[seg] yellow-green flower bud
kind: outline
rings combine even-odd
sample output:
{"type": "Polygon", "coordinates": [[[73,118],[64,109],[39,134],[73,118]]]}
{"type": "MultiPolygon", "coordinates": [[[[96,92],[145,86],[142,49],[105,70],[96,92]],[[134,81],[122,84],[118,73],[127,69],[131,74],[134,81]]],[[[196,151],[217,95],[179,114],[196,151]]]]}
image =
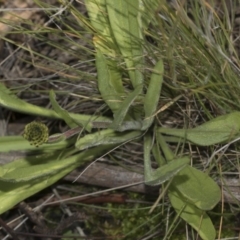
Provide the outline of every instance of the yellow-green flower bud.
{"type": "Polygon", "coordinates": [[[30,144],[35,146],[37,147],[42,144],[48,141],[49,134],[48,132],[48,128],[45,124],[35,121],[33,121],[25,126],[23,137],[30,142],[30,144]]]}

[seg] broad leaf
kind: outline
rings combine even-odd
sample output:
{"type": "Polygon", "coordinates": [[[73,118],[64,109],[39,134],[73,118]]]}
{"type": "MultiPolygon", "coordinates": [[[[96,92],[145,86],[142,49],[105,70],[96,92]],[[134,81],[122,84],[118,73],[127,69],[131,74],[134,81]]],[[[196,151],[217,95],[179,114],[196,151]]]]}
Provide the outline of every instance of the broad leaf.
{"type": "Polygon", "coordinates": [[[216,232],[211,220],[207,214],[206,213],[206,212],[199,209],[195,206],[190,203],[173,187],[170,187],[168,193],[169,198],[172,205],[175,210],[179,215],[184,220],[195,229],[203,240],[214,240],[216,235],[216,232]]]}
{"type": "Polygon", "coordinates": [[[209,146],[214,144],[223,143],[229,141],[237,135],[239,135],[240,125],[240,112],[232,112],[232,113],[215,118],[201,125],[191,129],[176,129],[162,128],[158,128],[158,132],[182,138],[191,142],[197,145],[204,146],[209,146]]]}
{"type": "Polygon", "coordinates": [[[187,166],[181,171],[179,173],[176,177],[174,177],[170,185],[173,186],[190,202],[200,209],[205,210],[210,210],[219,202],[221,198],[221,194],[220,189],[216,182],[205,173],[194,168],[190,166],[187,166]]]}

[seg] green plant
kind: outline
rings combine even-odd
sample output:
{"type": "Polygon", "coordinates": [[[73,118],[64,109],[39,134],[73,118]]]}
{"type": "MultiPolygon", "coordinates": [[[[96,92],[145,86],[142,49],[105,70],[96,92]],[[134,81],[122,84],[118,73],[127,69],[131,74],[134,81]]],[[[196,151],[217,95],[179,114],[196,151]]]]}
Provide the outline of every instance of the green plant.
{"type": "MultiPolygon", "coordinates": [[[[157,112],[161,94],[165,93],[161,86],[169,84],[164,79],[164,65],[174,66],[161,56],[155,56],[155,66],[146,75],[144,56],[145,51],[143,35],[152,20],[157,9],[156,1],[150,1],[146,4],[138,0],[123,0],[116,2],[109,0],[85,0],[90,22],[80,15],[76,16],[76,10],[72,5],[69,10],[81,24],[85,24],[94,35],[93,39],[98,77],[97,82],[101,97],[111,112],[111,117],[85,115],[70,113],[62,108],[56,101],[54,91],[48,91],[53,110],[45,109],[31,104],[19,99],[14,95],[2,84],[0,90],[0,105],[16,111],[64,120],[74,134],[63,133],[56,136],[50,136],[46,143],[46,136],[40,141],[25,133],[26,140],[19,136],[0,138],[0,151],[9,151],[13,145],[16,150],[36,150],[27,140],[40,147],[36,149],[41,151],[41,155],[25,158],[0,167],[0,179],[3,184],[0,194],[0,201],[5,203],[0,206],[0,213],[4,212],[20,201],[50,185],[78,166],[123,143],[137,139],[143,139],[144,145],[144,171],[146,184],[153,185],[162,184],[166,187],[171,203],[178,215],[193,227],[203,239],[214,239],[216,234],[212,223],[206,212],[214,207],[220,200],[220,190],[216,183],[205,173],[189,165],[190,157],[188,153],[174,154],[166,143],[170,139],[166,134],[176,137],[170,140],[176,143],[189,141],[193,145],[202,145],[206,146],[226,142],[236,136],[239,131],[239,112],[234,112],[211,120],[193,129],[171,129],[159,126],[156,120],[164,114],[157,112]],[[150,161],[152,154],[160,166],[156,171],[152,170],[150,161]],[[95,128],[99,129],[106,128],[95,132],[90,132],[95,128]],[[85,130],[85,136],[80,134],[85,130]],[[150,16],[146,14],[150,9],[150,16]]],[[[185,70],[186,76],[194,75],[191,71],[193,66],[189,65],[185,70]]],[[[189,34],[184,25],[180,25],[182,33],[189,34]]],[[[176,20],[177,15],[172,14],[169,22],[176,20]]],[[[175,88],[182,90],[182,85],[177,83],[175,88]]],[[[201,89],[195,88],[196,93],[197,98],[201,89]]],[[[195,43],[204,44],[198,38],[195,43]]],[[[167,54],[174,56],[170,48],[167,54]]],[[[164,40],[160,47],[164,48],[164,40]]],[[[178,94],[177,99],[183,96],[178,94]]],[[[195,38],[197,33],[193,31],[195,38]]],[[[175,51],[181,51],[177,47],[175,51]]],[[[203,76],[195,76],[199,79],[203,76]]],[[[170,88],[174,93],[174,87],[170,88]]],[[[213,53],[217,53],[212,48],[213,53]]]]}

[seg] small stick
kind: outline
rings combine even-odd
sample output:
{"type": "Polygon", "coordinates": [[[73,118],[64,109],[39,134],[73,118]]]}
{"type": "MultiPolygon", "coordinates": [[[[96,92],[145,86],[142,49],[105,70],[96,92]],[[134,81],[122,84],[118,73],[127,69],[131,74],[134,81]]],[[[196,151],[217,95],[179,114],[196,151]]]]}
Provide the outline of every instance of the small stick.
{"type": "Polygon", "coordinates": [[[15,234],[14,230],[13,230],[3,221],[1,217],[0,218],[0,224],[8,233],[9,234],[10,234],[13,239],[14,240],[19,240],[18,236],[15,234]]]}

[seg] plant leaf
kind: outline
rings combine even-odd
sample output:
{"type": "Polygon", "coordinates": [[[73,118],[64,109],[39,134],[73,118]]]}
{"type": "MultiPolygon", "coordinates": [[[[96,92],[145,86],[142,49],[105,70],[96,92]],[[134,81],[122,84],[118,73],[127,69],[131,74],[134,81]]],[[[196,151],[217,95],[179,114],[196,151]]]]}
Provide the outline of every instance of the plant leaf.
{"type": "Polygon", "coordinates": [[[119,48],[121,53],[124,58],[133,87],[135,88],[141,84],[143,84],[143,76],[141,72],[143,65],[143,53],[142,32],[143,30],[141,21],[142,21],[140,8],[139,7],[139,0],[122,0],[118,1],[106,0],[107,11],[112,32],[113,32],[114,38],[119,48]]]}
{"type": "Polygon", "coordinates": [[[216,232],[211,220],[207,214],[203,211],[199,209],[195,206],[188,202],[187,201],[180,193],[172,187],[169,187],[168,195],[171,203],[176,212],[180,215],[179,216],[195,229],[203,240],[214,240],[216,235],[216,232]]]}
{"type": "Polygon", "coordinates": [[[122,97],[124,97],[124,90],[122,82],[122,78],[120,69],[116,60],[117,53],[119,52],[118,46],[116,44],[113,40],[114,38],[110,27],[109,20],[107,16],[107,11],[106,4],[105,0],[87,0],[85,2],[88,12],[92,26],[94,27],[95,35],[93,39],[97,54],[96,55],[96,63],[98,74],[98,87],[102,97],[113,113],[118,109],[122,101],[122,97]]]}
{"type": "Polygon", "coordinates": [[[105,129],[107,130],[102,130],[98,132],[91,134],[89,134],[81,138],[77,141],[75,145],[79,150],[83,150],[94,146],[102,145],[115,144],[119,144],[141,136],[142,132],[140,131],[133,131],[125,133],[123,133],[115,132],[114,130],[110,129],[105,129]]]}
{"type": "MultiPolygon", "coordinates": [[[[153,179],[149,180],[145,179],[145,184],[150,185],[158,185],[163,183],[171,178],[176,175],[184,169],[190,161],[191,160],[187,157],[182,157],[184,158],[179,158],[171,161],[167,164],[160,167],[156,170],[152,172],[151,178],[153,179]]],[[[146,178],[146,173],[145,176],[146,178]]]]}
{"type": "Polygon", "coordinates": [[[70,128],[74,128],[78,126],[73,120],[67,111],[62,108],[58,103],[55,98],[56,96],[53,90],[52,89],[49,93],[49,97],[53,108],[56,113],[63,119],[70,128]]]}
{"type": "Polygon", "coordinates": [[[0,105],[7,108],[8,109],[19,112],[36,115],[42,116],[44,117],[59,118],[58,114],[52,110],[37,106],[26,102],[27,101],[22,100],[12,93],[4,84],[0,83],[0,105]]]}
{"type": "Polygon", "coordinates": [[[115,114],[114,116],[114,120],[110,126],[110,128],[117,130],[120,129],[123,122],[131,105],[139,94],[142,92],[142,85],[140,85],[136,87],[133,92],[130,93],[126,98],[121,105],[121,106],[115,114]]]}
{"type": "Polygon", "coordinates": [[[150,152],[151,154],[152,141],[151,136],[147,133],[144,137],[144,170],[145,184],[150,185],[158,185],[163,183],[171,178],[184,168],[190,161],[191,160],[187,157],[179,158],[171,161],[167,164],[164,165],[160,167],[156,170],[154,171],[152,168],[151,163],[151,159],[150,152]]]}
{"type": "Polygon", "coordinates": [[[158,103],[160,96],[163,79],[163,73],[164,69],[163,62],[161,59],[160,61],[158,61],[153,70],[150,81],[147,91],[144,101],[144,104],[145,118],[143,121],[142,130],[145,130],[150,127],[154,119],[154,116],[153,116],[156,111],[158,103]]]}
{"type": "MultiPolygon", "coordinates": [[[[73,170],[77,167],[92,159],[113,147],[111,145],[101,146],[89,149],[82,152],[73,156],[65,158],[64,163],[65,161],[65,166],[58,171],[52,175],[49,175],[30,180],[26,182],[10,182],[0,181],[0,214],[4,213],[18,203],[32,195],[51,185],[67,174],[73,170]]],[[[58,156],[52,154],[51,157],[43,158],[45,157],[39,158],[39,156],[28,158],[21,159],[16,161],[16,165],[19,169],[30,164],[29,160],[34,160],[38,162],[40,161],[44,162],[45,160],[50,161],[55,161],[57,167],[58,163],[58,156]]],[[[14,167],[14,162],[8,165],[14,167]]],[[[34,162],[31,163],[34,164],[34,162]]]]}
{"type": "Polygon", "coordinates": [[[240,124],[240,112],[232,112],[232,113],[215,118],[201,125],[191,129],[176,129],[162,128],[158,128],[157,132],[182,138],[187,140],[197,145],[204,146],[208,146],[229,141],[238,134],[239,136],[240,124]]]}
{"type": "Polygon", "coordinates": [[[215,181],[205,173],[194,168],[188,165],[178,173],[178,175],[174,177],[171,183],[171,186],[175,186],[176,189],[190,202],[200,209],[205,210],[210,210],[220,201],[221,197],[221,192],[219,187],[215,181]]]}
{"type": "MultiPolygon", "coordinates": [[[[19,98],[15,95],[7,88],[6,88],[4,84],[0,83],[0,106],[2,106],[8,109],[18,112],[35,115],[39,116],[52,118],[61,119],[61,118],[54,110],[48,109],[31,104],[19,98]]],[[[69,113],[70,117],[75,121],[83,126],[88,127],[89,130],[92,126],[91,122],[92,116],[90,115],[79,114],[69,113]]],[[[106,121],[110,122],[111,120],[110,118],[98,116],[98,121],[106,121]]]]}
{"type": "Polygon", "coordinates": [[[121,81],[121,77],[120,80],[118,74],[119,74],[118,70],[109,67],[108,65],[109,59],[108,62],[100,50],[97,50],[96,59],[96,63],[98,74],[98,87],[102,97],[106,103],[112,111],[114,113],[119,109],[122,103],[122,99],[124,95],[123,90],[118,87],[119,84],[122,85],[120,84],[122,83],[117,84],[117,82],[121,81]]]}
{"type": "Polygon", "coordinates": [[[72,143],[72,141],[63,139],[62,141],[56,142],[50,144],[46,143],[38,147],[31,145],[30,145],[29,141],[25,139],[21,136],[3,136],[5,137],[0,137],[0,152],[19,151],[19,150],[34,151],[53,151],[53,150],[66,148],[68,146],[72,143]]]}

